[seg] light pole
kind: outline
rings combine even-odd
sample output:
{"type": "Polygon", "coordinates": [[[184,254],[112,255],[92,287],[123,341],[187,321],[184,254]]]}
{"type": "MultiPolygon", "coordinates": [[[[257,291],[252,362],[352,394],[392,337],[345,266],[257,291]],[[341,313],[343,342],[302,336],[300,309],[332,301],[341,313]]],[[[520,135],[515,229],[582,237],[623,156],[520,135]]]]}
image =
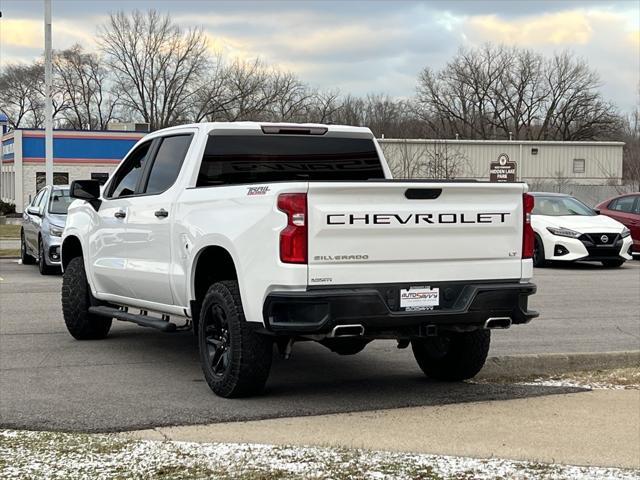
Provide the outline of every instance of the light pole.
{"type": "Polygon", "coordinates": [[[45,47],[45,177],[47,185],[53,184],[53,116],[52,93],[52,47],[51,30],[52,32],[51,22],[52,13],[51,6],[51,0],[44,0],[45,18],[44,25],[45,47]]]}

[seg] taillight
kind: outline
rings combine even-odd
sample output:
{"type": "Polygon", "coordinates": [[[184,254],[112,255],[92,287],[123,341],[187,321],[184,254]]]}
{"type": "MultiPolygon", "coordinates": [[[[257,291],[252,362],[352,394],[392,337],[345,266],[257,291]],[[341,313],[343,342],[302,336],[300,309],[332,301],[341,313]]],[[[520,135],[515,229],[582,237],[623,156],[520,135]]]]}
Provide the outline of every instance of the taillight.
{"type": "Polygon", "coordinates": [[[532,258],[534,250],[535,236],[531,223],[531,216],[534,206],[534,197],[526,192],[523,196],[523,227],[522,250],[522,258],[532,258]]]}
{"type": "Polygon", "coordinates": [[[290,263],[307,264],[307,197],[306,193],[287,193],[279,195],[277,204],[278,209],[286,213],[288,218],[287,225],[280,233],[280,260],[285,263],[290,263]]]}

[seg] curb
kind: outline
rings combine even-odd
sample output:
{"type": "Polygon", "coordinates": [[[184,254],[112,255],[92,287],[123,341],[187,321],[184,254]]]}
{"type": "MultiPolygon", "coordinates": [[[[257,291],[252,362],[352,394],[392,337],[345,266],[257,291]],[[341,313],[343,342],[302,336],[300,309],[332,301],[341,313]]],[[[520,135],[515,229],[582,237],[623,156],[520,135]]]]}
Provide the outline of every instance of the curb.
{"type": "Polygon", "coordinates": [[[477,378],[514,377],[523,377],[537,375],[544,375],[591,370],[601,370],[634,367],[640,367],[640,350],[634,351],[591,353],[535,354],[493,357],[488,358],[483,370],[478,374],[477,378]]]}

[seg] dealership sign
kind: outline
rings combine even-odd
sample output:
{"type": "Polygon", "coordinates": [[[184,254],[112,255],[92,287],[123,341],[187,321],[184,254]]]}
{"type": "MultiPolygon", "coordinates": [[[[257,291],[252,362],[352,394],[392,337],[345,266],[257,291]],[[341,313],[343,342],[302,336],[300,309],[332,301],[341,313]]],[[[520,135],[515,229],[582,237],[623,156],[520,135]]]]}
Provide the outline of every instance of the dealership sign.
{"type": "Polygon", "coordinates": [[[510,161],[509,156],[505,153],[501,153],[498,157],[497,161],[492,161],[490,165],[490,182],[516,182],[517,165],[516,162],[510,161]]]}

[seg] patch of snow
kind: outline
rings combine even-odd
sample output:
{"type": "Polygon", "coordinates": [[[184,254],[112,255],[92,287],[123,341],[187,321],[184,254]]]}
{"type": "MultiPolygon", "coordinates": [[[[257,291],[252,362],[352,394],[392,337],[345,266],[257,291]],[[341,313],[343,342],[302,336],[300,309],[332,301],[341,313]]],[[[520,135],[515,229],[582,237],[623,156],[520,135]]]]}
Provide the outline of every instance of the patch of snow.
{"type": "Polygon", "coordinates": [[[477,459],[461,457],[313,447],[289,447],[255,444],[198,443],[165,441],[125,440],[113,435],[87,435],[4,430],[0,432],[0,478],[9,479],[35,478],[42,479],[70,479],[153,478],[162,472],[163,478],[193,478],[224,477],[241,478],[245,472],[278,472],[278,478],[331,478],[339,475],[376,480],[409,479],[417,477],[466,478],[488,480],[496,478],[545,479],[569,478],[580,480],[602,479],[637,480],[640,475],[640,470],[544,464],[496,459],[477,459]]]}

